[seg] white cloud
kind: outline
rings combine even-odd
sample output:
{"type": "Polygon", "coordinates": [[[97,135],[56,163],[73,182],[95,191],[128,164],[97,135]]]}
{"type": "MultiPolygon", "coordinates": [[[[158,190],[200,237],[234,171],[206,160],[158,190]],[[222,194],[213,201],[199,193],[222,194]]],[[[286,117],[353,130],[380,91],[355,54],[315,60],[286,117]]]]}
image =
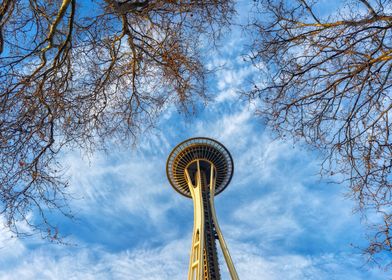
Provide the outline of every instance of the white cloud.
{"type": "Polygon", "coordinates": [[[163,176],[164,172],[164,159],[154,155],[148,157],[132,152],[121,151],[120,156],[114,157],[100,153],[95,154],[91,159],[90,164],[82,160],[75,154],[69,155],[64,163],[69,166],[68,173],[72,179],[70,192],[79,199],[71,201],[72,208],[85,215],[104,215],[112,218],[120,214],[125,215],[132,214],[140,217],[144,216],[148,219],[157,224],[163,223],[163,219],[166,212],[169,208],[174,207],[177,200],[168,202],[167,199],[161,199],[169,196],[173,194],[173,190],[169,188],[169,184],[163,176]]]}
{"type": "Polygon", "coordinates": [[[5,269],[0,276],[0,280],[38,279],[42,280],[51,279],[55,280],[70,279],[142,279],[146,280],[161,279],[166,279],[181,280],[186,278],[187,270],[187,252],[183,248],[188,242],[184,240],[176,240],[162,247],[153,249],[135,249],[131,251],[123,251],[116,253],[111,253],[98,248],[91,248],[67,250],[60,250],[64,248],[54,247],[31,251],[20,258],[18,262],[14,266],[5,269]]]}
{"type": "Polygon", "coordinates": [[[238,100],[240,88],[243,89],[248,87],[251,82],[252,76],[256,74],[258,70],[252,64],[246,63],[239,57],[235,60],[228,60],[225,62],[225,66],[223,70],[219,71],[217,75],[218,83],[217,85],[219,92],[215,98],[217,104],[224,102],[238,100]]]}
{"type": "MultiPolygon", "coordinates": [[[[263,279],[267,280],[294,279],[364,279],[359,269],[360,259],[345,252],[325,252],[321,249],[311,252],[296,253],[294,243],[311,234],[311,230],[317,230],[322,241],[334,243],[353,221],[350,203],[341,199],[335,187],[330,187],[331,194],[319,193],[308,185],[317,183],[314,173],[317,168],[317,160],[290,144],[271,140],[257,123],[253,122],[251,113],[245,107],[215,116],[210,124],[199,120],[194,124],[197,134],[216,138],[229,148],[235,159],[236,173],[229,190],[216,204],[222,230],[241,279],[263,279]],[[235,202],[229,201],[231,197],[239,200],[235,202]],[[236,204],[230,208],[224,206],[236,204]]],[[[155,246],[151,244],[146,248],[134,247],[113,251],[81,242],[83,248],[73,248],[41,247],[35,250],[27,249],[21,244],[18,262],[4,269],[1,279],[185,279],[187,275],[191,229],[182,229],[183,239],[178,239],[179,235],[172,226],[177,223],[176,216],[170,216],[168,212],[179,213],[186,204],[190,215],[191,204],[171,190],[164,174],[165,154],[171,146],[163,135],[150,142],[142,142],[142,148],[152,153],[117,152],[110,156],[99,153],[92,157],[89,165],[74,154],[67,158],[73,180],[71,190],[82,199],[73,201],[72,206],[80,210],[81,214],[93,219],[107,217],[111,223],[124,223],[123,217],[132,214],[136,223],[148,223],[156,227],[157,240],[166,245],[155,246]]],[[[375,275],[372,279],[383,279],[372,272],[363,275],[375,275]]],[[[221,266],[223,280],[229,277],[221,266]]],[[[124,233],[112,231],[113,238],[124,233]]],[[[297,244],[306,252],[306,244],[297,244]]]]}
{"type": "MultiPolygon", "coordinates": [[[[190,244],[190,236],[188,233],[185,238],[171,241],[165,246],[154,248],[139,248],[117,252],[109,252],[97,247],[83,248],[65,248],[52,245],[23,254],[13,266],[2,269],[0,280],[38,279],[42,280],[89,279],[99,280],[116,279],[124,279],[131,280],[135,279],[152,280],[181,280],[186,279],[188,267],[188,255],[190,244]]],[[[352,264],[353,256],[328,254],[323,254],[313,257],[296,254],[286,254],[279,256],[267,256],[258,246],[242,242],[229,241],[230,248],[240,279],[245,280],[261,279],[266,280],[295,279],[348,279],[353,280],[366,279],[357,271],[351,269],[359,264],[356,259],[352,264]]],[[[222,279],[229,279],[227,269],[221,265],[222,279]]],[[[371,271],[366,274],[372,276],[370,279],[382,279],[375,271],[371,271]]]]}
{"type": "MultiPolygon", "coordinates": [[[[179,224],[185,213],[189,214],[188,223],[192,218],[192,204],[172,190],[165,176],[165,165],[166,157],[174,145],[169,139],[182,137],[187,133],[215,138],[229,149],[234,158],[235,172],[231,185],[217,200],[216,206],[222,230],[241,279],[262,279],[266,280],[295,279],[383,279],[373,272],[365,273],[360,270],[361,260],[346,247],[310,248],[325,243],[346,243],[338,240],[361,234],[348,232],[360,228],[351,215],[351,203],[342,200],[337,186],[333,185],[325,192],[320,189],[315,174],[318,169],[318,160],[313,156],[287,142],[273,141],[252,113],[252,109],[238,101],[237,88],[255,73],[255,69],[247,65],[235,53],[236,39],[235,35],[226,46],[225,52],[230,52],[234,59],[216,57],[211,66],[227,66],[216,75],[219,92],[214,102],[206,110],[204,115],[190,123],[178,116],[174,106],[167,109],[159,125],[160,132],[141,137],[137,151],[130,151],[126,148],[114,147],[108,154],[96,153],[88,163],[75,153],[68,155],[63,161],[69,168],[71,179],[70,191],[78,199],[71,201],[71,208],[79,215],[93,221],[100,220],[96,227],[98,231],[106,231],[111,240],[122,239],[129,233],[137,235],[139,239],[145,239],[146,248],[131,239],[120,248],[113,249],[102,241],[76,240],[78,247],[39,246],[34,249],[20,241],[0,232],[0,255],[0,280],[25,279],[135,279],[186,279],[191,238],[191,229],[179,224]],[[146,236],[144,231],[137,232],[131,226],[125,233],[121,226],[125,224],[140,225],[150,225],[155,236],[146,236]],[[319,239],[311,242],[310,237],[319,239]]],[[[222,266],[223,279],[228,279],[227,273],[222,266]]]]}
{"type": "MultiPolygon", "coordinates": [[[[25,248],[23,244],[20,239],[16,238],[14,234],[4,227],[0,227],[0,255],[4,257],[5,255],[8,260],[15,260],[19,257],[25,253],[25,248]]],[[[5,257],[1,258],[0,259],[0,265],[5,261],[5,257]]]]}

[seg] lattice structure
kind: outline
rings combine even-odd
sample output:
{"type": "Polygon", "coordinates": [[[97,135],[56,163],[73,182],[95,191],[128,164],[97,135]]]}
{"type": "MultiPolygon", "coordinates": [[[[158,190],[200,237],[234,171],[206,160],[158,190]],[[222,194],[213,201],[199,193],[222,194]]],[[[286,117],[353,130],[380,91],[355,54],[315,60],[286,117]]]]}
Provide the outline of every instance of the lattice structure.
{"type": "Polygon", "coordinates": [[[188,276],[188,280],[215,280],[220,279],[220,272],[218,262],[217,249],[215,240],[218,239],[224,257],[232,279],[239,279],[217,221],[214,205],[214,196],[224,190],[229,183],[232,177],[234,169],[232,157],[227,149],[221,144],[213,139],[200,137],[186,140],[175,147],[169,156],[166,168],[168,178],[171,184],[176,191],[185,196],[193,199],[194,207],[194,224],[189,269],[188,276]]]}

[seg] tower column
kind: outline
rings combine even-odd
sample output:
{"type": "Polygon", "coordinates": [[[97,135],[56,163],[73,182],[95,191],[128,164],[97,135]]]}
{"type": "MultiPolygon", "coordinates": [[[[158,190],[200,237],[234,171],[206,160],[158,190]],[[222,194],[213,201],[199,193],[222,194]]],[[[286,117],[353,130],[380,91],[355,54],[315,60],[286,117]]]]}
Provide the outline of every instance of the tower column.
{"type": "Polygon", "coordinates": [[[213,176],[215,169],[211,167],[210,186],[210,202],[212,218],[215,227],[215,231],[217,235],[220,245],[223,254],[232,280],[239,280],[239,278],[235,268],[231,257],[229,251],[218,223],[215,210],[214,203],[215,190],[216,180],[215,176],[213,176]]]}
{"type": "Polygon", "coordinates": [[[217,244],[216,239],[218,239],[231,279],[237,280],[239,279],[217,220],[214,204],[214,197],[225,189],[229,183],[233,175],[234,167],[232,158],[228,150],[221,144],[213,139],[202,137],[189,139],[177,145],[170,154],[167,161],[166,169],[168,178],[174,189],[181,194],[193,200],[194,210],[194,223],[193,227],[191,251],[189,263],[188,280],[221,280],[220,274],[217,250],[217,244]]]}
{"type": "Polygon", "coordinates": [[[188,169],[185,169],[185,173],[190,191],[193,199],[194,211],[194,225],[193,230],[191,251],[189,267],[188,276],[188,280],[195,280],[204,279],[204,259],[203,261],[205,247],[204,242],[205,231],[204,226],[204,211],[201,180],[200,167],[199,161],[197,161],[197,171],[195,175],[195,184],[193,184],[188,169]]]}
{"type": "Polygon", "coordinates": [[[220,280],[220,275],[216,249],[215,238],[218,239],[231,277],[234,280],[239,279],[221,231],[217,221],[214,204],[214,200],[216,180],[216,169],[212,163],[209,163],[209,168],[203,169],[200,168],[200,160],[196,160],[196,171],[192,172],[187,168],[185,168],[185,174],[193,201],[194,207],[194,223],[190,259],[188,275],[188,280],[220,280]],[[209,170],[209,183],[207,185],[206,174],[209,170]]]}

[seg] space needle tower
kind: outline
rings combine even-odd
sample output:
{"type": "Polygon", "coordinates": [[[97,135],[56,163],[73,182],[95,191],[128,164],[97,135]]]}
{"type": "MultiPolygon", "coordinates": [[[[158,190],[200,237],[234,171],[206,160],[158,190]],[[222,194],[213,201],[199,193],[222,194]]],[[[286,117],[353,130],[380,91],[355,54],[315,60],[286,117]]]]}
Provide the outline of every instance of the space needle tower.
{"type": "Polygon", "coordinates": [[[170,154],[168,158],[166,168],[168,180],[176,191],[185,197],[192,198],[194,207],[194,223],[190,258],[188,276],[188,280],[216,280],[221,279],[218,260],[216,240],[218,240],[229,272],[232,279],[237,280],[239,279],[221,231],[218,224],[214,204],[214,196],[222,192],[228,185],[232,177],[234,169],[232,157],[227,149],[221,143],[209,138],[199,137],[189,139],[177,145],[170,154]]]}

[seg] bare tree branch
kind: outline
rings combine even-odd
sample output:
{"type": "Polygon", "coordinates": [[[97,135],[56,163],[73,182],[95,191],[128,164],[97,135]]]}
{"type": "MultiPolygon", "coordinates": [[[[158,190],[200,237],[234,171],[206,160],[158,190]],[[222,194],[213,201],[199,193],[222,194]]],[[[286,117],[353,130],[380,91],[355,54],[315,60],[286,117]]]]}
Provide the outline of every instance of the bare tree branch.
{"type": "Polygon", "coordinates": [[[208,71],[203,65],[199,50],[201,36],[219,37],[215,27],[228,25],[233,10],[233,1],[112,1],[79,1],[73,0],[51,1],[29,0],[12,1],[4,0],[0,7],[0,162],[0,213],[6,218],[8,227],[16,233],[23,234],[17,226],[23,221],[51,240],[58,240],[59,234],[56,226],[46,217],[49,212],[59,210],[65,214],[71,216],[66,204],[67,186],[59,157],[64,148],[90,150],[104,148],[107,141],[114,140],[133,143],[140,133],[153,125],[159,113],[166,104],[176,104],[182,111],[187,111],[195,101],[206,96],[204,79],[208,71]]]}
{"type": "Polygon", "coordinates": [[[250,26],[255,35],[251,58],[265,76],[247,96],[252,100],[259,99],[263,101],[258,110],[280,137],[292,136],[318,148],[324,152],[324,161],[321,172],[325,175],[336,175],[350,186],[349,195],[357,201],[359,210],[365,215],[370,212],[379,213],[383,220],[382,224],[378,224],[376,234],[371,238],[369,247],[366,251],[374,259],[392,250],[390,239],[390,218],[392,214],[392,144],[390,135],[392,111],[391,79],[392,61],[392,23],[391,4],[387,1],[369,1],[359,0],[342,3],[343,8],[332,14],[323,14],[323,5],[316,1],[307,1],[263,0],[256,3],[256,17],[250,26]]]}

